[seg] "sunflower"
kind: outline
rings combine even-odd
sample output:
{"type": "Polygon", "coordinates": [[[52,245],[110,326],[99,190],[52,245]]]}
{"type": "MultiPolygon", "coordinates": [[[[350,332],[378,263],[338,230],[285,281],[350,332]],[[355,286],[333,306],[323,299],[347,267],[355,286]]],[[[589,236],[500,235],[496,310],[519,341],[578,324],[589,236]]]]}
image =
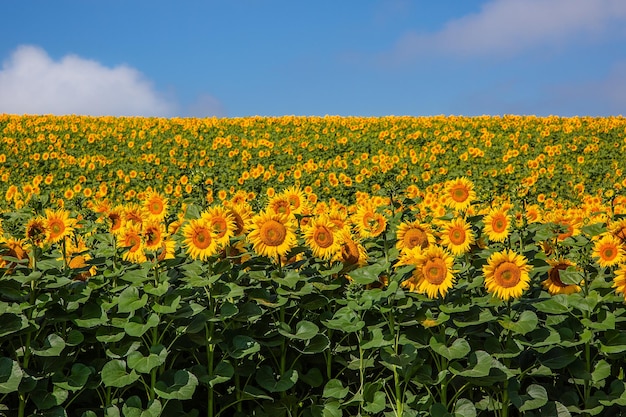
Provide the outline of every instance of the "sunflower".
{"type": "Polygon", "coordinates": [[[488,236],[489,240],[496,242],[503,242],[509,234],[511,225],[511,219],[505,210],[501,209],[491,209],[483,219],[484,223],[483,232],[488,236]]]}
{"type": "Polygon", "coordinates": [[[339,231],[339,239],[341,242],[341,250],[335,256],[334,260],[342,263],[347,266],[356,266],[361,267],[367,265],[368,259],[368,255],[365,248],[352,234],[349,230],[344,228],[339,231]]]}
{"type": "Polygon", "coordinates": [[[615,269],[615,275],[613,279],[613,283],[612,288],[615,288],[616,295],[621,293],[624,297],[626,302],[626,264],[622,264],[616,271],[615,269]]]}
{"type": "Polygon", "coordinates": [[[149,219],[161,221],[164,219],[167,214],[168,206],[168,199],[163,195],[155,191],[149,193],[143,202],[143,206],[144,212],[149,219]]]}
{"type": "Polygon", "coordinates": [[[402,282],[401,286],[415,292],[426,294],[429,298],[434,299],[439,296],[444,297],[454,284],[453,266],[454,258],[449,252],[440,246],[436,245],[432,245],[423,250],[416,247],[410,250],[411,254],[407,260],[415,265],[415,269],[410,278],[402,282]]]}
{"type": "Polygon", "coordinates": [[[549,260],[547,261],[550,266],[548,273],[548,278],[542,282],[542,286],[552,295],[561,294],[570,294],[580,292],[582,288],[578,285],[572,284],[564,284],[560,278],[560,271],[566,270],[568,267],[575,266],[575,264],[569,260],[565,259],[560,259],[556,260],[549,260]]]}
{"type": "Polygon", "coordinates": [[[443,199],[443,203],[447,206],[457,211],[465,210],[469,208],[473,200],[476,200],[476,193],[474,190],[474,184],[468,179],[464,177],[460,177],[445,184],[443,199]]]}
{"type": "Polygon", "coordinates": [[[182,231],[184,239],[184,243],[187,253],[194,259],[205,260],[217,253],[218,246],[213,234],[212,227],[206,220],[201,218],[199,219],[193,219],[184,225],[182,231]]]}
{"type": "Polygon", "coordinates": [[[115,235],[122,232],[125,223],[124,216],[124,208],[121,206],[114,206],[111,210],[107,212],[106,216],[109,222],[110,222],[110,226],[109,231],[115,235]]]}
{"type": "Polygon", "coordinates": [[[281,196],[289,202],[291,212],[295,214],[301,214],[305,208],[306,204],[306,198],[304,193],[299,186],[293,186],[288,188],[281,193],[281,196]]]}
{"type": "Polygon", "coordinates": [[[129,203],[124,206],[124,220],[127,222],[131,222],[137,224],[141,224],[144,219],[144,213],[143,208],[139,205],[135,203],[129,203]]]}
{"type": "Polygon", "coordinates": [[[621,241],[616,237],[608,232],[598,240],[596,242],[592,252],[592,256],[597,259],[598,264],[602,267],[608,267],[616,265],[621,262],[622,262],[625,256],[621,241]]]}
{"type": "Polygon", "coordinates": [[[157,252],[157,260],[162,261],[168,259],[174,259],[175,257],[176,246],[176,242],[166,235],[161,241],[160,246],[157,252]]]}
{"type": "Polygon", "coordinates": [[[447,248],[455,256],[461,255],[469,252],[471,246],[475,241],[475,237],[470,224],[464,219],[459,217],[445,223],[440,234],[441,241],[441,245],[447,248]]]}
{"type": "Polygon", "coordinates": [[[25,240],[19,239],[0,237],[0,268],[6,268],[11,269],[15,267],[15,262],[10,262],[2,258],[6,256],[20,260],[24,260],[29,259],[28,252],[25,240]]]}
{"type": "Polygon", "coordinates": [[[229,210],[220,205],[218,205],[210,208],[206,211],[202,213],[201,218],[209,224],[212,230],[214,239],[215,239],[219,247],[226,247],[230,241],[230,238],[234,236],[235,232],[238,228],[234,217],[229,210]]]}
{"type": "Polygon", "coordinates": [[[68,211],[62,209],[54,210],[47,209],[45,212],[46,213],[45,226],[47,241],[51,243],[55,243],[60,241],[72,234],[76,223],[76,219],[71,219],[68,211]]]}
{"type": "Polygon", "coordinates": [[[130,222],[128,222],[120,233],[120,238],[118,241],[118,246],[126,249],[123,255],[123,259],[130,262],[139,263],[145,262],[147,259],[144,252],[144,245],[141,236],[141,226],[130,222]]]}
{"type": "Polygon", "coordinates": [[[30,241],[33,245],[41,247],[43,245],[46,238],[46,219],[42,217],[38,216],[30,219],[27,223],[25,229],[26,229],[25,234],[26,239],[30,241]]]}
{"type": "Polygon", "coordinates": [[[292,212],[291,203],[284,195],[278,194],[271,198],[270,199],[267,205],[268,208],[277,214],[289,216],[293,214],[292,212]]]}
{"type": "Polygon", "coordinates": [[[527,206],[526,205],[524,216],[525,214],[526,221],[529,223],[541,222],[542,218],[540,209],[538,205],[536,204],[531,204],[527,206]]]}
{"type": "Polygon", "coordinates": [[[609,225],[609,229],[611,233],[612,234],[616,237],[619,238],[622,243],[626,243],[626,219],[620,219],[620,220],[613,222],[609,225]]]}
{"type": "Polygon", "coordinates": [[[245,234],[249,231],[247,225],[252,216],[252,211],[250,205],[244,202],[245,203],[235,204],[229,205],[227,208],[235,223],[234,236],[240,236],[245,234]]]}
{"type": "Polygon", "coordinates": [[[161,248],[163,240],[165,236],[165,227],[161,221],[154,219],[150,219],[142,225],[145,249],[151,251],[155,251],[161,248]]]}
{"type": "Polygon", "coordinates": [[[355,225],[360,236],[364,238],[371,238],[379,236],[385,229],[387,224],[385,217],[380,213],[377,212],[375,206],[371,204],[366,204],[360,206],[352,217],[352,221],[355,225]]]}
{"type": "Polygon", "coordinates": [[[296,243],[295,227],[287,214],[282,214],[274,212],[271,208],[269,208],[251,218],[250,225],[250,231],[247,236],[248,241],[253,245],[253,250],[259,255],[277,259],[280,256],[284,256],[296,243]]]}
{"type": "Polygon", "coordinates": [[[423,249],[435,243],[435,238],[429,225],[422,223],[417,220],[410,222],[403,222],[398,225],[396,232],[397,238],[396,247],[402,251],[407,249],[411,249],[418,246],[423,249]]]}
{"type": "Polygon", "coordinates": [[[518,254],[511,250],[507,249],[500,252],[496,252],[491,255],[487,261],[487,265],[483,266],[483,273],[485,277],[485,286],[488,292],[493,294],[503,300],[507,300],[521,297],[522,293],[530,287],[529,283],[530,279],[529,272],[531,268],[527,263],[527,259],[522,255],[518,254]]]}
{"type": "Polygon", "coordinates": [[[306,245],[310,247],[314,256],[321,259],[326,260],[335,256],[341,249],[341,242],[339,238],[338,230],[333,222],[325,215],[314,217],[309,224],[303,228],[303,234],[306,245]]]}

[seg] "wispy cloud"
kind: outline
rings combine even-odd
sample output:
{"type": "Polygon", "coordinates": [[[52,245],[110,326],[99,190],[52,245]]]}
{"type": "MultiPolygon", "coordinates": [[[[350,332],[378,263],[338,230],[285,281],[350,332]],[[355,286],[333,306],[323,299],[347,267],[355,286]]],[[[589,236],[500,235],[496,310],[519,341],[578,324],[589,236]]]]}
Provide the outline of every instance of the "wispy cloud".
{"type": "Polygon", "coordinates": [[[0,72],[0,113],[21,114],[66,114],[130,116],[173,116],[176,111],[176,104],[157,91],[151,83],[137,69],[124,65],[109,68],[96,61],[85,59],[75,55],[68,55],[55,62],[42,48],[27,45],[18,47],[4,63],[0,72]]]}
{"type": "Polygon", "coordinates": [[[484,4],[480,11],[448,22],[437,32],[428,33],[410,32],[399,39],[386,58],[391,61],[400,62],[414,59],[423,54],[441,54],[451,56],[492,56],[513,55],[526,50],[542,46],[557,46],[574,42],[600,40],[617,32],[622,36],[626,36],[626,1],[622,0],[493,0],[484,4]]]}

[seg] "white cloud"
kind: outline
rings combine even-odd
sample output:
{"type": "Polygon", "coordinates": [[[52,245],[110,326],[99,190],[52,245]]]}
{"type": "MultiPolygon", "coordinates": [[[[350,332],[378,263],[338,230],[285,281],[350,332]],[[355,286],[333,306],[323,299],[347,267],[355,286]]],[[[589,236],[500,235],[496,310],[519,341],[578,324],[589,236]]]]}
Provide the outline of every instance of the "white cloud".
{"type": "Polygon", "coordinates": [[[578,42],[584,39],[602,39],[616,29],[620,31],[622,36],[626,34],[623,29],[626,24],[626,1],[622,0],[493,0],[484,4],[480,12],[447,22],[441,30],[433,33],[407,33],[399,40],[388,58],[394,61],[412,59],[424,53],[441,53],[447,55],[461,56],[510,55],[538,46],[547,45],[559,45],[570,42],[578,42]]]}
{"type": "Polygon", "coordinates": [[[175,114],[177,106],[153,88],[153,85],[137,70],[125,65],[109,68],[95,61],[82,58],[75,55],[68,55],[57,61],[52,60],[45,50],[35,46],[19,46],[3,64],[0,74],[0,113],[21,114],[64,114],[130,116],[158,116],[167,117],[175,114]]]}

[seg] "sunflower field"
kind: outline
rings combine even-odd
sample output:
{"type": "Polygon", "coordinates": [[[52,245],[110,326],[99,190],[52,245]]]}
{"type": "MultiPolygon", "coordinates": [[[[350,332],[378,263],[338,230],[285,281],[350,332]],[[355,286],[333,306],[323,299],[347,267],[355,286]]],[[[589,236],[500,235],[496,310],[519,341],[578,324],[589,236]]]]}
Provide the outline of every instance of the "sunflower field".
{"type": "Polygon", "coordinates": [[[626,118],[492,117],[309,117],[182,119],[0,115],[0,416],[301,416],[306,417],[365,416],[626,416],[626,157],[626,118]]]}

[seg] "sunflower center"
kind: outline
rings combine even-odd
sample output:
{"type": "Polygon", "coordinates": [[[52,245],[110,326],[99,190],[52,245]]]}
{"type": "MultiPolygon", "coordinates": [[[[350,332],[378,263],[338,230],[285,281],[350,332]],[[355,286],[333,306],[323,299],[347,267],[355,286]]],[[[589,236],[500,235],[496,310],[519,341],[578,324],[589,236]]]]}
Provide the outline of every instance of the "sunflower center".
{"type": "Polygon", "coordinates": [[[149,228],[146,232],[146,244],[149,246],[155,246],[159,244],[161,239],[161,235],[158,229],[156,228],[149,228]]]}
{"type": "Polygon", "coordinates": [[[281,200],[277,202],[276,202],[273,206],[274,211],[279,214],[284,214],[289,215],[291,211],[290,210],[290,205],[289,201],[285,200],[281,200]]]}
{"type": "Polygon", "coordinates": [[[521,278],[521,270],[519,266],[512,262],[502,262],[496,269],[494,273],[494,278],[498,285],[505,288],[510,288],[516,286],[520,282],[521,278]]]}
{"type": "Polygon", "coordinates": [[[51,232],[51,236],[54,237],[59,236],[63,233],[65,229],[65,224],[64,226],[63,222],[58,221],[54,221],[49,224],[49,228],[51,232]]]}
{"type": "Polygon", "coordinates": [[[618,254],[618,251],[617,251],[615,246],[611,245],[606,245],[608,246],[603,247],[601,251],[601,255],[603,260],[606,261],[611,261],[615,259],[618,254]]]}
{"type": "Polygon", "coordinates": [[[492,228],[495,233],[502,233],[506,230],[507,224],[508,223],[506,218],[502,215],[497,215],[492,221],[492,228]]]}
{"type": "Polygon", "coordinates": [[[568,265],[564,263],[560,263],[555,265],[548,271],[549,280],[550,279],[552,283],[552,284],[557,286],[560,287],[567,287],[567,285],[563,283],[560,279],[560,273],[559,271],[567,269],[568,265]]]}
{"type": "Polygon", "coordinates": [[[374,234],[378,234],[382,232],[383,227],[383,223],[380,217],[373,213],[366,213],[363,218],[363,224],[370,233],[374,234]]]}
{"type": "Polygon", "coordinates": [[[227,231],[227,226],[226,221],[225,219],[220,217],[221,218],[216,218],[211,221],[212,226],[213,230],[216,234],[216,237],[219,238],[223,237],[226,233],[227,231]]]}
{"type": "Polygon", "coordinates": [[[447,268],[445,262],[440,258],[434,258],[427,261],[422,268],[422,273],[424,277],[430,284],[435,285],[440,285],[445,279],[447,275],[447,268]]]}
{"type": "Polygon", "coordinates": [[[287,231],[285,226],[281,223],[275,220],[267,220],[262,226],[260,230],[260,238],[263,243],[268,246],[280,246],[284,241],[286,237],[287,231]]]}
{"type": "Polygon", "coordinates": [[[141,244],[141,240],[139,236],[133,234],[133,235],[128,236],[125,242],[127,247],[129,247],[129,252],[135,252],[140,249],[141,244]]]}
{"type": "Polygon", "coordinates": [[[212,242],[212,238],[210,234],[209,230],[205,229],[206,228],[202,228],[195,231],[197,232],[193,235],[192,240],[195,247],[202,250],[208,248],[212,242]]]}
{"type": "Polygon", "coordinates": [[[321,248],[327,248],[332,245],[334,241],[332,232],[325,226],[317,226],[314,232],[313,237],[314,242],[321,248]]]}
{"type": "Polygon", "coordinates": [[[469,197],[469,192],[466,187],[465,187],[461,185],[458,185],[453,187],[450,191],[451,198],[456,202],[461,203],[466,201],[469,197]]]}
{"type": "Polygon", "coordinates": [[[294,195],[288,197],[288,201],[292,208],[296,209],[300,207],[300,199],[298,198],[299,197],[294,195]]]}
{"type": "Polygon", "coordinates": [[[449,235],[450,242],[455,245],[461,245],[465,243],[466,239],[466,234],[464,229],[459,227],[455,227],[450,230],[449,235]]]}
{"type": "Polygon", "coordinates": [[[428,239],[426,233],[422,229],[418,228],[413,228],[406,231],[404,238],[404,242],[407,248],[411,249],[418,246],[425,249],[428,245],[428,239]]]}
{"type": "Polygon", "coordinates": [[[163,204],[159,201],[152,201],[150,205],[150,210],[151,214],[153,214],[158,215],[156,214],[161,214],[163,210],[163,204]]]}

